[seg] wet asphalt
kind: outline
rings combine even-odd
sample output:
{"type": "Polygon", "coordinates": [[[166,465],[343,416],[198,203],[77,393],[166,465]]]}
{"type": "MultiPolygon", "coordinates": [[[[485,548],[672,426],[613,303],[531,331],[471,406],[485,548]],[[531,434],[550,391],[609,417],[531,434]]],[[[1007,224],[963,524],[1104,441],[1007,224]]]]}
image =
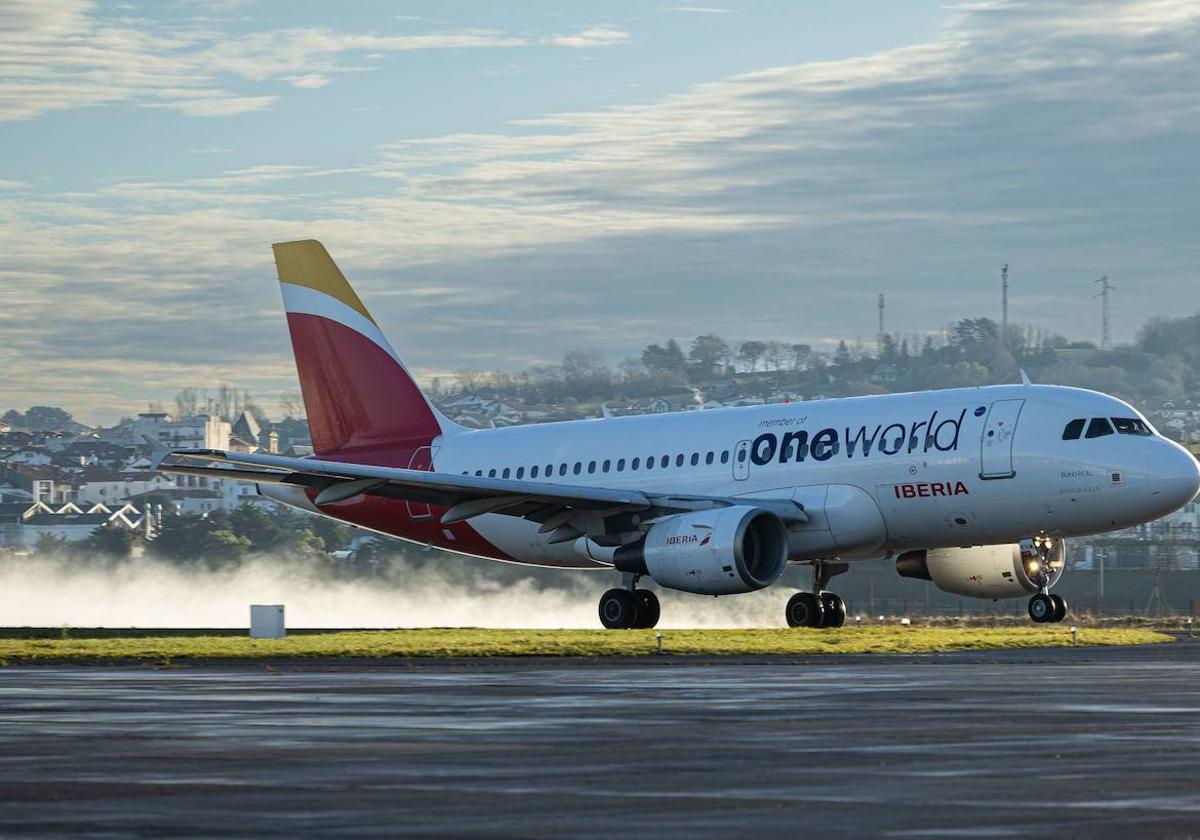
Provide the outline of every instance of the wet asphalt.
{"type": "Polygon", "coordinates": [[[1200,838],[1200,641],[1165,646],[922,656],[760,660],[659,658],[628,661],[507,660],[333,665],[212,666],[166,669],[85,666],[0,669],[0,835],[7,837],[421,836],[591,837],[995,837],[1200,838]]]}

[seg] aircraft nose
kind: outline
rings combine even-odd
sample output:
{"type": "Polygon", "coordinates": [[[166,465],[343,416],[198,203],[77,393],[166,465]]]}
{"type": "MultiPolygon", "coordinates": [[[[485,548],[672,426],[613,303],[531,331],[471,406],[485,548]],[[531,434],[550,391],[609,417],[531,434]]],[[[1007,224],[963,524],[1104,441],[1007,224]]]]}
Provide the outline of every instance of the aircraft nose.
{"type": "Polygon", "coordinates": [[[1156,446],[1147,463],[1152,495],[1161,502],[1161,507],[1164,513],[1173,511],[1192,501],[1200,491],[1200,465],[1195,456],[1179,445],[1169,441],[1161,441],[1162,445],[1156,446]]]}

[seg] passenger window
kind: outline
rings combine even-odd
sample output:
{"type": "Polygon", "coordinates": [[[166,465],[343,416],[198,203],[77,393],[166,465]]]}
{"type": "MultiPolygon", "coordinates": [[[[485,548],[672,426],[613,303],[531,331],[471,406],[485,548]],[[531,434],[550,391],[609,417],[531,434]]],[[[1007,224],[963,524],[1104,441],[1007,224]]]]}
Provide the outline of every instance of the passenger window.
{"type": "Polygon", "coordinates": [[[682,467],[684,463],[686,457],[682,454],[678,454],[676,458],[676,467],[682,467]]]}
{"type": "Polygon", "coordinates": [[[660,466],[663,468],[667,468],[669,465],[670,459],[668,455],[661,456],[660,466]]]}
{"type": "Polygon", "coordinates": [[[721,452],[720,461],[723,464],[727,464],[729,460],[729,450],[725,450],[721,452]]]}
{"type": "Polygon", "coordinates": [[[1085,437],[1088,439],[1097,438],[1113,434],[1113,428],[1107,419],[1103,418],[1093,418],[1089,423],[1085,437]]]}
{"type": "Polygon", "coordinates": [[[564,463],[559,466],[559,476],[565,476],[567,471],[567,464],[564,463]]]}
{"type": "Polygon", "coordinates": [[[475,472],[475,476],[480,477],[483,475],[482,470],[476,470],[475,472]]]}
{"type": "Polygon", "coordinates": [[[635,471],[639,469],[640,465],[640,458],[636,457],[632,459],[631,466],[631,470],[635,471]]]}
{"type": "Polygon", "coordinates": [[[510,477],[510,468],[504,468],[502,474],[502,478],[507,479],[510,477]]]}
{"type": "Polygon", "coordinates": [[[1150,436],[1153,434],[1148,425],[1143,421],[1137,418],[1111,418],[1117,432],[1121,434],[1140,436],[1150,436]]]}
{"type": "Polygon", "coordinates": [[[737,459],[740,464],[746,460],[746,449],[740,449],[737,454],[737,459]]]}
{"type": "Polygon", "coordinates": [[[609,473],[611,466],[611,461],[607,459],[603,461],[602,470],[605,473],[609,473]]]}
{"type": "Polygon", "coordinates": [[[646,458],[645,465],[645,469],[649,470],[653,469],[655,465],[655,458],[652,456],[646,458]]]}
{"type": "Polygon", "coordinates": [[[492,478],[496,477],[496,470],[494,469],[490,469],[488,473],[488,477],[492,478]]]}
{"type": "Polygon", "coordinates": [[[531,469],[530,473],[530,477],[534,479],[538,478],[539,472],[539,465],[534,465],[531,469]]]}
{"type": "Polygon", "coordinates": [[[705,461],[706,465],[712,465],[714,462],[714,452],[709,451],[706,456],[705,461]]]}
{"type": "Polygon", "coordinates": [[[582,462],[575,462],[573,472],[576,475],[580,475],[582,468],[582,462]]]}
{"type": "Polygon", "coordinates": [[[515,477],[518,479],[522,479],[524,476],[524,466],[517,468],[515,477]]]}
{"type": "Polygon", "coordinates": [[[594,474],[596,470],[596,465],[597,467],[596,461],[590,461],[588,465],[588,474],[594,474]]]}
{"type": "Polygon", "coordinates": [[[1086,420],[1083,418],[1078,418],[1070,421],[1066,426],[1062,435],[1062,440],[1074,440],[1078,439],[1082,433],[1086,420]]]}
{"type": "Polygon", "coordinates": [[[622,458],[617,460],[617,472],[623,472],[625,465],[625,459],[622,458]]]}
{"type": "Polygon", "coordinates": [[[699,453],[693,453],[691,457],[690,464],[693,466],[697,466],[699,462],[699,453]]]}

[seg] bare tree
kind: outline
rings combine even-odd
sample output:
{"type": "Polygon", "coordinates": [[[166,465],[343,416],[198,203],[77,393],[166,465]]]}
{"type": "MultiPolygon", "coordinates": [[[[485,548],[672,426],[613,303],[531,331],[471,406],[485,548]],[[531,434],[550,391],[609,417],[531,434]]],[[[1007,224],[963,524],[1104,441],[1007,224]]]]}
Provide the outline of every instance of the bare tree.
{"type": "Polygon", "coordinates": [[[304,416],[304,410],[302,398],[300,392],[293,390],[286,390],[279,393],[279,402],[281,409],[286,417],[296,418],[304,416]]]}

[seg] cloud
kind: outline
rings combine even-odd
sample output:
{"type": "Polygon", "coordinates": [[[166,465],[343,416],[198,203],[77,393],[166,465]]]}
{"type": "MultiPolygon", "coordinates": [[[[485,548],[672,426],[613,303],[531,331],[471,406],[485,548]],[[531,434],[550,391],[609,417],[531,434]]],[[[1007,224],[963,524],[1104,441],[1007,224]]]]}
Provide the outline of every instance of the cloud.
{"type": "Polygon", "coordinates": [[[398,141],[326,166],[214,167],[211,176],[175,181],[128,180],[88,193],[32,196],[18,190],[1,193],[0,365],[16,373],[0,382],[0,406],[22,404],[69,379],[77,409],[110,418],[130,400],[169,397],[172,385],[247,378],[266,394],[293,385],[268,244],[312,235],[324,240],[406,359],[419,372],[549,361],[568,349],[592,346],[614,357],[671,334],[681,339],[712,330],[732,338],[812,339],[873,334],[875,294],[887,292],[889,325],[901,331],[935,328],[955,318],[989,312],[1000,262],[1011,264],[1013,318],[1087,338],[1092,279],[1104,271],[1130,290],[1113,301],[1123,339],[1147,316],[1189,309],[1200,249],[1192,227],[1200,208],[1192,174],[1200,121],[1200,9],[1188,1],[1048,2],[1036,4],[997,2],[956,7],[940,36],[926,43],[852,59],[777,67],[709,83],[654,103],[525,119],[494,133],[461,133],[398,141]],[[146,368],[161,358],[166,372],[145,385],[146,368]],[[88,376],[69,372],[80,356],[88,357],[88,376]]]}
{"type": "Polygon", "coordinates": [[[596,48],[621,43],[628,34],[604,25],[562,35],[520,36],[489,30],[464,30],[418,34],[343,33],[323,27],[290,28],[233,35],[209,28],[209,20],[198,18],[182,22],[102,16],[94,4],[83,0],[16,0],[0,6],[0,121],[29,120],[50,112],[112,103],[130,103],[145,107],[165,108],[200,117],[229,116],[272,107],[280,95],[246,90],[246,82],[280,82],[302,90],[329,85],[332,75],[349,69],[340,63],[344,56],[426,50],[536,47],[596,48]]]}
{"type": "Polygon", "coordinates": [[[665,11],[683,13],[706,14],[728,14],[732,10],[725,8],[694,6],[669,6],[660,8],[665,11]]]}

